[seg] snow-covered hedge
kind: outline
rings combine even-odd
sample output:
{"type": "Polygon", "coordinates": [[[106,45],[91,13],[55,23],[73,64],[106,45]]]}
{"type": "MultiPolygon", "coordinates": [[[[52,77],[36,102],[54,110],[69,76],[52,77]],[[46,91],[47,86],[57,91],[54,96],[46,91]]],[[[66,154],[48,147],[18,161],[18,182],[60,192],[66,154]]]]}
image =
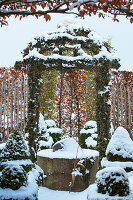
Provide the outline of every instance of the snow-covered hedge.
{"type": "Polygon", "coordinates": [[[104,194],[108,193],[110,197],[111,196],[115,196],[116,195],[121,196],[125,196],[129,195],[129,183],[127,174],[124,169],[123,169],[119,167],[107,167],[109,168],[105,168],[99,171],[98,171],[96,176],[97,182],[98,192],[104,194]]]}
{"type": "Polygon", "coordinates": [[[18,165],[12,166],[8,165],[10,166],[7,166],[2,170],[0,178],[0,187],[4,189],[5,188],[10,188],[14,190],[18,190],[21,186],[26,186],[27,182],[27,176],[26,172],[22,167],[18,165]]]}
{"type": "Polygon", "coordinates": [[[38,151],[46,149],[50,149],[54,143],[55,143],[61,139],[62,133],[62,129],[56,127],[56,124],[54,120],[44,120],[44,118],[42,114],[40,112],[39,121],[39,135],[37,143],[38,143],[38,151]]]}
{"type": "Polygon", "coordinates": [[[88,148],[95,149],[95,148],[97,144],[97,125],[96,121],[93,121],[91,120],[89,121],[85,124],[83,129],[81,129],[79,139],[79,143],[82,148],[88,148]]]}
{"type": "Polygon", "coordinates": [[[10,134],[5,146],[2,150],[1,154],[0,155],[0,199],[5,200],[3,199],[8,199],[21,200],[19,199],[26,200],[36,200],[38,195],[38,187],[36,181],[37,177],[33,175],[33,170],[35,173],[34,165],[29,158],[30,158],[30,154],[28,150],[28,148],[22,135],[20,131],[16,130],[15,130],[10,134]],[[31,181],[31,177],[32,175],[32,179],[31,181]],[[29,190],[28,192],[26,191],[29,190]]]}
{"type": "Polygon", "coordinates": [[[122,127],[118,127],[115,131],[113,136],[112,136],[110,141],[107,147],[106,152],[107,159],[110,161],[120,161],[122,162],[129,161],[133,162],[133,142],[130,137],[128,131],[122,127]]]}

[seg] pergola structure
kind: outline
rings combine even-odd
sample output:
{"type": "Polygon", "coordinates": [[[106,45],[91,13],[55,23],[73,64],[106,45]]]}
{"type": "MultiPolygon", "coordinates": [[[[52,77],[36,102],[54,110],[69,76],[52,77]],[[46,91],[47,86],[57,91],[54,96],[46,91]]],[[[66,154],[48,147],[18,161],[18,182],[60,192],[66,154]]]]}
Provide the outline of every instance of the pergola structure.
{"type": "Polygon", "coordinates": [[[81,27],[76,25],[71,25],[59,28],[56,32],[52,33],[47,33],[40,35],[35,38],[33,42],[29,43],[28,47],[24,51],[22,60],[15,62],[16,69],[26,68],[28,75],[29,92],[28,111],[28,118],[27,131],[29,134],[29,144],[31,155],[32,162],[35,160],[35,142],[38,132],[39,110],[39,99],[41,72],[45,69],[56,69],[60,71],[71,71],[83,69],[91,70],[95,70],[96,74],[95,81],[96,79],[96,91],[97,95],[96,100],[96,118],[98,130],[98,150],[100,154],[100,158],[104,156],[106,147],[110,138],[110,78],[111,74],[110,72],[112,68],[118,69],[120,65],[118,60],[112,52],[113,50],[108,42],[101,39],[96,33],[85,27],[81,27]]]}

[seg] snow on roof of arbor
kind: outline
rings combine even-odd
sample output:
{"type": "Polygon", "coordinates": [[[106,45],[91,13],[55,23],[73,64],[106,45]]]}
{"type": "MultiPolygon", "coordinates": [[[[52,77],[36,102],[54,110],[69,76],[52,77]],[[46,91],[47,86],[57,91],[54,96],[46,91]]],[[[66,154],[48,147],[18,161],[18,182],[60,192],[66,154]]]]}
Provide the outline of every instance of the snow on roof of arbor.
{"type": "MultiPolygon", "coordinates": [[[[111,61],[118,58],[115,52],[110,49],[110,52],[105,46],[105,41],[107,44],[107,41],[103,40],[101,36],[100,36],[95,32],[90,30],[88,27],[75,24],[71,24],[68,26],[59,28],[53,33],[42,33],[38,34],[30,44],[33,48],[29,49],[28,53],[24,58],[22,57],[17,61],[19,62],[23,62],[24,60],[28,60],[32,58],[34,58],[34,60],[41,60],[44,62],[43,64],[48,61],[54,60],[55,62],[60,59],[63,63],[64,61],[71,62],[77,62],[75,61],[84,62],[82,61],[91,62],[91,64],[93,64],[101,58],[103,57],[111,61]],[[87,41],[93,43],[97,44],[99,48],[99,53],[95,55],[88,55],[81,47],[81,45],[73,45],[67,44],[65,47],[77,49],[78,51],[78,55],[74,56],[67,56],[57,54],[60,52],[55,52],[55,50],[58,51],[57,45],[55,41],[59,39],[60,40],[61,38],[70,40],[71,43],[75,40],[77,44],[82,43],[86,44],[87,41]],[[53,55],[44,55],[41,53],[39,51],[44,44],[45,46],[46,42],[52,50],[53,55]],[[76,34],[79,30],[83,30],[85,33],[87,30],[87,36],[78,36],[78,34],[76,34]],[[36,46],[37,43],[38,45],[38,42],[42,44],[41,47],[36,46]]],[[[64,64],[63,67],[73,67],[73,65],[64,64]]],[[[62,44],[58,42],[58,47],[63,47],[63,45],[62,44]]]]}
{"type": "Polygon", "coordinates": [[[107,154],[111,153],[115,155],[119,155],[123,157],[124,158],[129,158],[133,159],[133,142],[130,137],[128,131],[122,127],[118,127],[115,131],[107,147],[106,151],[106,155],[109,155],[107,154]]]}
{"type": "Polygon", "coordinates": [[[81,148],[77,142],[72,138],[67,138],[65,139],[64,139],[60,141],[59,142],[63,141],[61,142],[65,145],[63,145],[64,148],[63,149],[59,149],[58,151],[53,152],[53,149],[48,149],[39,151],[37,154],[38,156],[52,158],[50,159],[57,158],[71,159],[80,158],[88,158],[86,157],[90,158],[92,157],[94,158],[98,156],[99,155],[98,151],[94,150],[85,149],[81,149],[81,148]]]}

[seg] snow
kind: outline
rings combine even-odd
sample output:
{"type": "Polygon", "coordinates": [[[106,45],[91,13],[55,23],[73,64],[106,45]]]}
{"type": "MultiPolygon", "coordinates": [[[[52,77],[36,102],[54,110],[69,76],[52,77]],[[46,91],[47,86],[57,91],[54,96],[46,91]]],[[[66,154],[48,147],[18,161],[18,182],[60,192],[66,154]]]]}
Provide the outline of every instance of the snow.
{"type": "Polygon", "coordinates": [[[0,151],[5,147],[6,143],[1,143],[0,146],[0,151]]]}
{"type": "MultiPolygon", "coordinates": [[[[85,123],[87,124],[85,124],[83,129],[81,129],[80,134],[92,134],[92,135],[96,133],[97,131],[97,125],[96,121],[91,120],[87,122],[85,123]]],[[[96,135],[93,136],[96,137],[96,135]]]]}
{"type": "Polygon", "coordinates": [[[84,127],[84,128],[89,127],[96,128],[97,126],[97,125],[96,121],[91,120],[87,122],[86,123],[84,127]]]}
{"type": "Polygon", "coordinates": [[[85,141],[85,142],[88,148],[89,147],[96,147],[97,143],[97,141],[93,140],[93,138],[92,137],[88,137],[85,141]]]}
{"type": "Polygon", "coordinates": [[[95,150],[86,149],[82,149],[82,151],[78,152],[79,151],[74,152],[72,151],[55,151],[54,153],[52,149],[45,149],[47,150],[42,150],[37,153],[37,156],[43,157],[47,157],[52,159],[57,158],[71,159],[80,158],[78,159],[85,158],[89,158],[93,157],[94,158],[98,156],[99,154],[99,152],[95,150]]]}
{"type": "Polygon", "coordinates": [[[39,144],[39,148],[44,147],[51,148],[52,147],[53,141],[52,137],[48,137],[48,141],[45,141],[41,140],[37,143],[39,144]]]}
{"type": "Polygon", "coordinates": [[[80,134],[90,134],[88,133],[93,134],[95,133],[95,129],[94,128],[92,129],[86,129],[88,130],[84,129],[81,129],[80,134]]]}
{"type": "Polygon", "coordinates": [[[62,134],[62,129],[58,128],[50,128],[46,130],[48,131],[47,132],[52,134],[56,133],[55,134],[59,133],[57,134],[62,134]]]}
{"type": "Polygon", "coordinates": [[[46,120],[44,121],[46,125],[47,128],[47,126],[53,128],[51,127],[56,128],[56,125],[54,120],[46,120]]]}
{"type": "MultiPolygon", "coordinates": [[[[106,185],[105,179],[110,176],[112,177],[113,176],[112,173],[118,174],[117,173],[117,172],[122,175],[123,174],[126,178],[127,174],[126,171],[120,167],[107,167],[97,172],[96,177],[96,178],[100,180],[100,182],[104,185],[106,185]]],[[[117,182],[123,178],[122,176],[119,176],[115,178],[117,179],[116,182],[117,182]]]]}
{"type": "Polygon", "coordinates": [[[123,157],[124,158],[129,158],[133,159],[133,142],[130,137],[128,131],[122,127],[119,127],[115,130],[114,135],[112,135],[111,139],[107,147],[106,151],[106,155],[109,155],[107,154],[111,153],[115,155],[119,155],[123,157]]]}
{"type": "Polygon", "coordinates": [[[39,187],[39,200],[45,200],[43,199],[50,200],[82,200],[80,199],[85,200],[87,200],[87,195],[88,189],[87,189],[82,192],[76,192],[62,191],[52,190],[45,187],[39,187]]]}
{"type": "Polygon", "coordinates": [[[132,168],[133,171],[133,162],[123,162],[115,161],[111,162],[113,161],[108,161],[107,158],[103,158],[101,162],[101,166],[104,167],[120,167],[125,169],[126,168],[132,168]]]}
{"type": "MultiPolygon", "coordinates": [[[[31,50],[23,59],[23,54],[22,57],[17,61],[21,61],[29,59],[33,57],[37,60],[40,59],[44,61],[44,62],[50,60],[62,60],[62,62],[65,61],[79,61],[81,60],[93,62],[93,61],[98,60],[102,57],[105,57],[110,60],[116,59],[118,58],[116,54],[116,53],[111,52],[111,53],[103,46],[104,44],[105,39],[104,41],[98,34],[93,31],[92,32],[88,34],[88,37],[82,36],[75,36],[74,30],[77,29],[84,29],[89,31],[89,28],[76,24],[68,24],[70,25],[65,27],[65,26],[58,29],[53,33],[49,34],[45,33],[41,33],[37,35],[33,41],[31,41],[31,43],[34,48],[35,49],[31,50]],[[71,57],[73,56],[65,56],[57,54],[55,53],[58,52],[58,47],[57,49],[55,45],[54,47],[52,41],[63,38],[66,38],[72,41],[75,40],[78,42],[86,42],[91,40],[89,39],[93,40],[94,43],[99,43],[97,44],[103,47],[101,47],[100,52],[96,55],[92,56],[85,53],[83,49],[78,45],[78,51],[79,55],[77,56],[71,57]],[[39,53],[39,49],[35,47],[36,43],[40,40],[43,44],[44,41],[43,40],[52,42],[50,43],[53,45],[51,46],[54,50],[52,55],[45,56],[39,53]],[[67,33],[70,32],[71,34],[67,33]]],[[[72,67],[73,65],[64,64],[63,62],[63,66],[66,67],[72,67]]],[[[77,48],[77,45],[76,47],[75,44],[73,48],[77,48]]]]}
{"type": "Polygon", "coordinates": [[[3,166],[5,164],[9,166],[10,165],[24,165],[24,166],[28,165],[32,165],[33,164],[30,159],[25,159],[27,160],[14,160],[3,162],[2,161],[3,166]]]}
{"type": "MultiPolygon", "coordinates": [[[[125,197],[112,196],[114,197],[109,196],[106,194],[101,194],[97,192],[97,185],[96,184],[92,184],[92,186],[91,184],[88,190],[88,194],[87,197],[88,195],[88,200],[132,200],[133,198],[133,192],[130,193],[131,194],[126,197],[124,196],[125,197]]],[[[133,176],[132,179],[133,181],[133,176]]],[[[132,190],[133,191],[133,187],[132,190]]]]}
{"type": "Polygon", "coordinates": [[[15,199],[15,198],[20,200],[24,200],[27,197],[31,199],[31,200],[35,200],[35,196],[34,198],[33,194],[37,194],[38,192],[38,186],[35,180],[35,173],[34,171],[30,171],[28,174],[28,179],[27,184],[26,186],[22,186],[17,190],[8,189],[4,189],[0,188],[0,199],[2,200],[6,198],[10,199],[11,198],[15,199]]]}
{"type": "Polygon", "coordinates": [[[97,192],[97,187],[96,183],[95,183],[91,185],[85,190],[81,192],[74,192],[62,191],[52,190],[45,187],[39,187],[39,200],[45,200],[43,199],[51,200],[106,200],[133,200],[133,175],[132,173],[130,177],[129,175],[129,185],[130,183],[131,192],[129,196],[125,197],[117,197],[119,196],[109,197],[106,193],[105,195],[98,193],[97,192]],[[91,194],[91,198],[90,196],[91,194]],[[87,198],[88,195],[88,199],[87,198]]]}
{"type": "Polygon", "coordinates": [[[46,126],[43,115],[40,113],[39,118],[39,132],[41,133],[42,130],[46,131],[44,130],[46,130],[46,126]]]}

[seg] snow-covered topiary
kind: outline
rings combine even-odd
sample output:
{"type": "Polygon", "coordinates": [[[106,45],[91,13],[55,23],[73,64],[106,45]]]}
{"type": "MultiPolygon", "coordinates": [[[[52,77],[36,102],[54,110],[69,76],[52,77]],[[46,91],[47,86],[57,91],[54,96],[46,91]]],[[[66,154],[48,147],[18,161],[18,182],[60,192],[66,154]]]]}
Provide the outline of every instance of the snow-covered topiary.
{"type": "Polygon", "coordinates": [[[54,120],[46,120],[44,121],[45,123],[46,129],[52,128],[56,128],[56,124],[54,120]]]}
{"type": "Polygon", "coordinates": [[[84,129],[86,130],[90,129],[94,129],[94,127],[96,132],[97,130],[97,125],[96,121],[91,120],[89,121],[84,125],[84,129]]]}
{"type": "Polygon", "coordinates": [[[62,129],[58,128],[49,128],[47,131],[49,135],[53,138],[53,142],[55,143],[60,140],[61,140],[62,133],[62,129]]]}
{"type": "Polygon", "coordinates": [[[0,178],[0,187],[4,189],[5,188],[10,188],[14,190],[18,190],[21,186],[26,186],[27,182],[27,176],[26,172],[22,167],[18,165],[14,166],[9,166],[11,165],[7,166],[2,171],[0,178]]]}
{"type": "Polygon", "coordinates": [[[120,167],[107,167],[97,172],[96,177],[98,192],[98,193],[107,194],[107,192],[109,196],[113,196],[117,195],[121,196],[125,196],[129,195],[129,183],[127,174],[125,170],[120,167]]]}
{"type": "Polygon", "coordinates": [[[79,143],[82,148],[86,148],[95,149],[97,145],[97,125],[96,121],[91,120],[89,121],[85,124],[83,129],[81,129],[79,139],[79,143]]]}
{"type": "Polygon", "coordinates": [[[41,136],[41,140],[38,141],[38,151],[46,149],[48,149],[52,148],[52,144],[54,143],[52,137],[50,136],[46,137],[45,134],[43,138],[43,136],[41,136]]]}
{"type": "Polygon", "coordinates": [[[9,137],[6,143],[5,148],[4,147],[1,153],[0,158],[1,161],[6,160],[16,160],[29,159],[30,154],[29,153],[27,146],[23,137],[20,131],[16,130],[14,130],[9,136],[9,137]]]}
{"type": "Polygon", "coordinates": [[[133,162],[133,142],[130,137],[128,131],[122,127],[118,127],[115,131],[113,136],[112,136],[110,141],[108,145],[106,150],[106,154],[108,161],[120,161],[122,162],[129,161],[133,162]]]}
{"type": "Polygon", "coordinates": [[[9,199],[20,200],[18,199],[27,200],[37,200],[38,192],[38,187],[36,181],[37,177],[33,177],[35,176],[33,174],[37,171],[34,167],[34,165],[29,158],[30,154],[29,155],[28,147],[25,142],[24,138],[20,131],[16,130],[14,130],[8,139],[5,146],[2,150],[2,152],[0,156],[0,199],[4,200],[9,199]],[[7,192],[6,194],[5,189],[5,187],[7,192]]]}
{"type": "Polygon", "coordinates": [[[44,118],[42,114],[40,112],[39,121],[39,135],[37,143],[38,143],[38,151],[46,149],[50,149],[52,147],[53,143],[55,143],[61,139],[62,129],[56,127],[55,121],[53,120],[44,120],[44,118]]]}

